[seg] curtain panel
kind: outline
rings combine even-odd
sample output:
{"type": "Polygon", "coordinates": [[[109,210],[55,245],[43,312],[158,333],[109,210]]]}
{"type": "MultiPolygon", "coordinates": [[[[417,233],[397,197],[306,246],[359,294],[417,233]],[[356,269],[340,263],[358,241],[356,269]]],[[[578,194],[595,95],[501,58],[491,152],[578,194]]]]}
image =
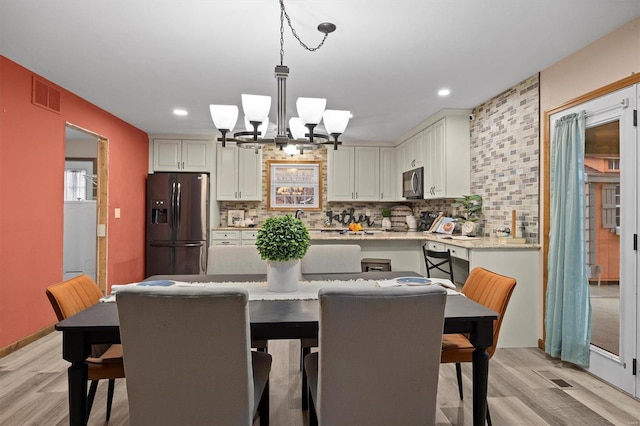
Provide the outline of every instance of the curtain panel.
{"type": "Polygon", "coordinates": [[[548,282],[546,300],[545,328],[546,332],[545,351],[552,356],[585,367],[589,366],[591,323],[591,309],[589,296],[586,241],[584,170],[585,111],[564,116],[557,120],[551,146],[551,164],[550,168],[551,182],[551,209],[548,263],[548,282]]]}

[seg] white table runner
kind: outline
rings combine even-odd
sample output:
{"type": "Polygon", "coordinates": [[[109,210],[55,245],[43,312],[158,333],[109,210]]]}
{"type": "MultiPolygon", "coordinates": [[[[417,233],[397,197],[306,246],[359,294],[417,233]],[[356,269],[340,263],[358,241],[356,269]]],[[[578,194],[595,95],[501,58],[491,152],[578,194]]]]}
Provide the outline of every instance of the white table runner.
{"type": "MultiPolygon", "coordinates": [[[[331,287],[338,288],[361,287],[375,287],[406,286],[395,282],[395,279],[383,280],[372,280],[359,279],[355,280],[336,280],[300,281],[299,289],[295,292],[283,293],[279,293],[268,291],[267,281],[261,282],[188,282],[174,281],[172,285],[182,287],[237,287],[246,289],[249,294],[249,300],[312,300],[317,299],[319,289],[331,287]]],[[[440,285],[446,289],[448,295],[455,295],[462,294],[455,290],[455,286],[449,280],[432,278],[433,285],[440,285]]],[[[100,302],[115,302],[115,295],[120,288],[131,285],[143,285],[153,288],[154,286],[143,282],[112,286],[112,293],[108,296],[102,298],[100,302]]]]}

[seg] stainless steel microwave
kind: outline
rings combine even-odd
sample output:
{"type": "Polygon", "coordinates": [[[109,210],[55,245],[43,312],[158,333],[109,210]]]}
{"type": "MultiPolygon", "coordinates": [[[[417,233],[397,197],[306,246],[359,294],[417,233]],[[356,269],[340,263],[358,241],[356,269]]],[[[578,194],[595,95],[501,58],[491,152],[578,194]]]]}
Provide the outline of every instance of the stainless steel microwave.
{"type": "Polygon", "coordinates": [[[420,167],[409,171],[403,172],[402,177],[402,181],[403,197],[407,199],[420,199],[424,198],[423,186],[424,184],[424,168],[420,167]]]}

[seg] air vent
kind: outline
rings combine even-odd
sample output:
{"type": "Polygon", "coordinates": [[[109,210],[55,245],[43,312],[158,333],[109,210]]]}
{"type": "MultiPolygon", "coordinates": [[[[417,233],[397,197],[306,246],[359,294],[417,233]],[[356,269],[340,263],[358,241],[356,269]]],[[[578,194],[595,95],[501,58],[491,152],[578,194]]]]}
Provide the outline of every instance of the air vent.
{"type": "Polygon", "coordinates": [[[61,96],[60,91],[52,87],[43,81],[33,77],[32,92],[32,102],[33,104],[57,113],[60,113],[60,98],[61,96]]]}

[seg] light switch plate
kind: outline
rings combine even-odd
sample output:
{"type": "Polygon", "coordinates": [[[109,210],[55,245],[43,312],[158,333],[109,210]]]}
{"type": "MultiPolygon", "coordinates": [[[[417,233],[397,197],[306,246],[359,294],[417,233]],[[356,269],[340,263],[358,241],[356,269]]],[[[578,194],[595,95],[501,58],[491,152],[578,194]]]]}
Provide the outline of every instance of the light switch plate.
{"type": "Polygon", "coordinates": [[[120,208],[115,208],[114,211],[114,216],[115,218],[119,218],[121,217],[121,213],[120,208]]]}

